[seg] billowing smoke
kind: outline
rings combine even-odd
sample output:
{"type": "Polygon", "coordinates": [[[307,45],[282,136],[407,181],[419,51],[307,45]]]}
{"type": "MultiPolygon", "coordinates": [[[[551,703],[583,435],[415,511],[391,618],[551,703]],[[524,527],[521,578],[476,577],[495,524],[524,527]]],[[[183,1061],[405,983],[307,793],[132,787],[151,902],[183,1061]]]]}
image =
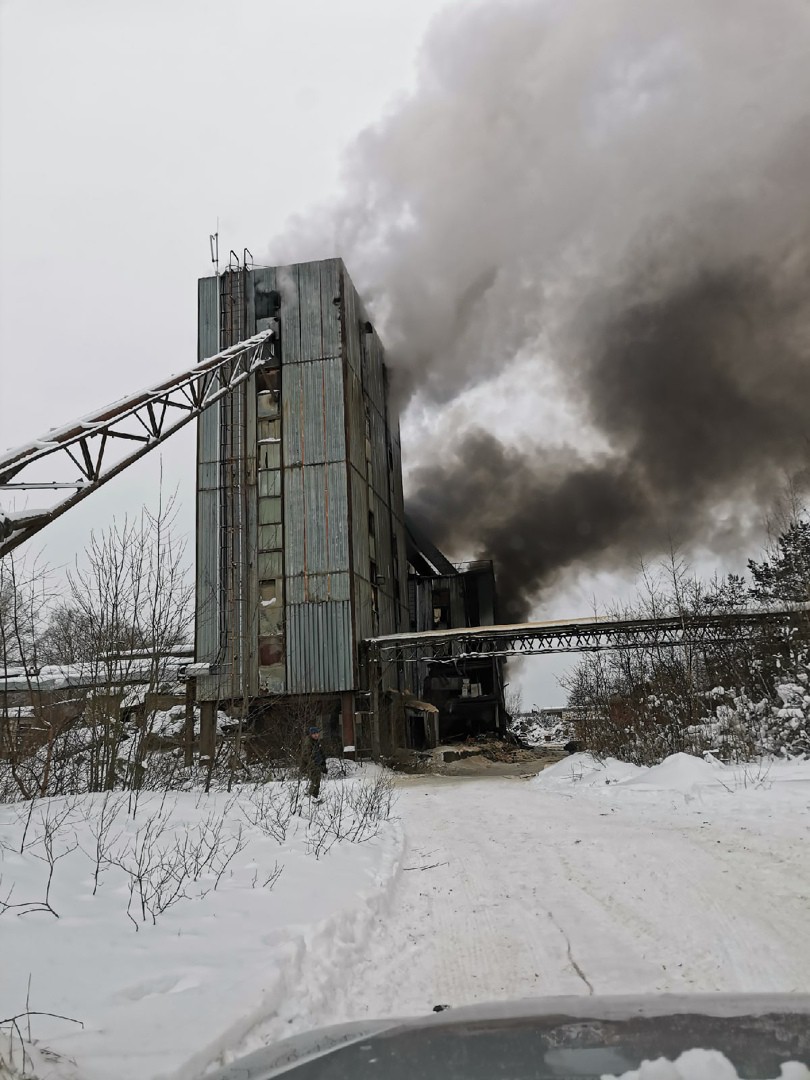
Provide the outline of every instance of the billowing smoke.
{"type": "Polygon", "coordinates": [[[326,227],[382,323],[401,399],[436,416],[511,370],[528,373],[514,408],[525,417],[536,389],[530,372],[553,373],[562,398],[584,421],[576,441],[550,442],[541,431],[520,437],[468,418],[460,431],[439,422],[410,479],[410,505],[438,543],[453,552],[495,557],[509,617],[525,616],[533,598],[565,572],[616,566],[675,541],[721,552],[734,550],[786,480],[800,478],[807,462],[810,408],[810,5],[804,0],[467,0],[438,17],[426,39],[416,90],[353,147],[344,203],[305,238],[300,230],[284,254],[321,255],[326,227]]]}

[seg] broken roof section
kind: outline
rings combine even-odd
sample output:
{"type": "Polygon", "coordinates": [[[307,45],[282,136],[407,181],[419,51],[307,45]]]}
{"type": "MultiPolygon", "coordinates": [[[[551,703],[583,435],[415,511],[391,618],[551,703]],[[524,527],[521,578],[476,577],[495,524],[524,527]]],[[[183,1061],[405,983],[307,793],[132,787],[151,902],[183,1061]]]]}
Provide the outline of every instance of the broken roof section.
{"type": "Polygon", "coordinates": [[[408,560],[418,574],[425,576],[446,576],[459,574],[457,569],[422,532],[411,516],[406,513],[405,521],[406,529],[407,554],[408,560]]]}

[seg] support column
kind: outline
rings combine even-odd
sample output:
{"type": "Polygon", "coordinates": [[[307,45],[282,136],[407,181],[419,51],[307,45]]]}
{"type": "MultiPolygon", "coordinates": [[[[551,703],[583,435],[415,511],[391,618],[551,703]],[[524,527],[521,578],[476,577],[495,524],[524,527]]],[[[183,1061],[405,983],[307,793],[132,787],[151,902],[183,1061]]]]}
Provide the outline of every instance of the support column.
{"type": "MultiPolygon", "coordinates": [[[[355,707],[354,694],[351,692],[345,692],[341,694],[341,720],[342,740],[345,754],[345,747],[355,747],[355,736],[354,713],[355,707]]],[[[355,754],[354,748],[346,755],[353,758],[355,754]]]]}
{"type": "Polygon", "coordinates": [[[194,707],[196,695],[196,678],[187,678],[186,687],[185,714],[184,745],[184,764],[188,767],[193,766],[194,732],[194,707]]]}
{"type": "Polygon", "coordinates": [[[381,756],[380,722],[381,684],[381,669],[379,663],[370,658],[368,666],[371,695],[371,754],[373,759],[379,761],[381,756]]]}
{"type": "Polygon", "coordinates": [[[216,742],[216,701],[200,702],[200,743],[199,750],[201,762],[204,758],[212,762],[215,754],[216,742]]]}

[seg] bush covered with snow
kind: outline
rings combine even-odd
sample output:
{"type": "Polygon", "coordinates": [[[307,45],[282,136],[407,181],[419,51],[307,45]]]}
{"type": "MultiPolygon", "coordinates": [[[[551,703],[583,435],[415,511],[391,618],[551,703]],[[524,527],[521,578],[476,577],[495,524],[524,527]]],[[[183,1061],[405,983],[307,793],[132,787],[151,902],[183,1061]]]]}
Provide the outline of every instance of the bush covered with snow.
{"type": "Polygon", "coordinates": [[[535,711],[515,715],[509,720],[508,730],[523,742],[530,746],[553,745],[563,745],[574,737],[573,724],[556,712],[535,711]]]}
{"type": "Polygon", "coordinates": [[[749,562],[752,584],[735,575],[705,583],[689,575],[675,557],[660,577],[644,575],[645,590],[631,609],[612,613],[617,617],[676,620],[686,625],[691,618],[721,617],[717,634],[686,633],[683,643],[660,642],[585,656],[566,682],[570,704],[581,708],[576,738],[600,756],[613,756],[640,764],[656,764],[672,753],[712,754],[729,761],[751,760],[765,754],[792,757],[810,755],[810,538],[810,522],[801,518],[785,530],[770,553],[760,562],[749,562]],[[746,624],[734,620],[736,613],[781,612],[778,619],[746,624]]]}

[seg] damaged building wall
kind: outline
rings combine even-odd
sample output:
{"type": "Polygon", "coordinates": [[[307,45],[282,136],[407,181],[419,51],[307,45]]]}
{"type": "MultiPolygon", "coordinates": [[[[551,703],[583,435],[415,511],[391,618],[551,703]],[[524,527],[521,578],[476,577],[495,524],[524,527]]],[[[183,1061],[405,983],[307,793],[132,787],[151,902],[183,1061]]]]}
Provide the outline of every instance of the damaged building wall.
{"type": "MultiPolygon", "coordinates": [[[[431,544],[427,552],[423,551],[424,543],[414,528],[409,531],[409,616],[411,631],[428,631],[494,624],[497,620],[496,591],[494,569],[491,562],[479,561],[452,566],[431,544]],[[428,572],[439,568],[442,572],[428,572]]],[[[506,721],[504,698],[504,660],[498,656],[455,660],[452,664],[420,662],[416,664],[415,694],[438,709],[438,737],[443,742],[492,733],[504,734],[506,721]]]]}

